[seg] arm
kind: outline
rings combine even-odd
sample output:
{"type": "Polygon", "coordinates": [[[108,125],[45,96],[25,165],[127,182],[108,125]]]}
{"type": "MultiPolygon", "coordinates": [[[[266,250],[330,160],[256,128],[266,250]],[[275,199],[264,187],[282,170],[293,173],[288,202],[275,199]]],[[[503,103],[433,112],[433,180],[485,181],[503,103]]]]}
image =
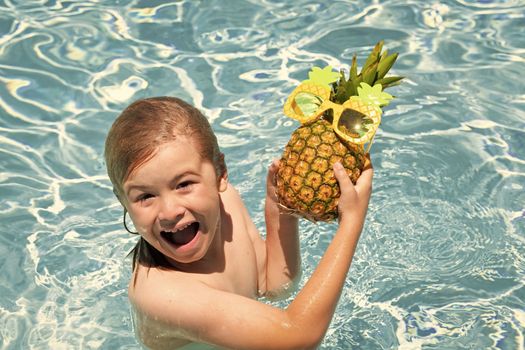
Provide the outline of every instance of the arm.
{"type": "Polygon", "coordinates": [[[137,273],[136,287],[130,288],[130,298],[138,313],[145,319],[150,320],[139,327],[162,327],[160,331],[155,330],[156,340],[163,337],[164,343],[172,347],[181,339],[212,344],[222,347],[240,349],[311,349],[316,347],[322,340],[331,320],[346,278],[364,222],[371,190],[372,168],[365,170],[354,187],[342,168],[334,166],[335,173],[341,187],[341,197],[339,202],[340,220],[339,228],[318,266],[307,283],[287,309],[283,310],[245,297],[215,289],[182,274],[173,275],[158,269],[152,269],[148,272],[137,273]]]}
{"type": "Polygon", "coordinates": [[[334,312],[356,249],[358,241],[365,219],[372,188],[372,182],[373,170],[371,165],[364,171],[354,187],[341,164],[337,163],[334,166],[334,172],[341,188],[341,196],[338,204],[339,216],[339,227],[334,237],[309,281],[290,305],[287,311],[296,318],[302,319],[305,329],[313,330],[314,338],[323,336],[328,327],[334,312]]]}
{"type": "Polygon", "coordinates": [[[266,250],[267,254],[266,273],[266,292],[268,296],[275,296],[293,285],[293,283],[298,277],[300,269],[300,248],[298,234],[298,218],[282,212],[279,208],[276,192],[276,180],[275,178],[279,163],[276,159],[270,166],[267,178],[267,190],[265,206],[266,236],[266,250]]]}

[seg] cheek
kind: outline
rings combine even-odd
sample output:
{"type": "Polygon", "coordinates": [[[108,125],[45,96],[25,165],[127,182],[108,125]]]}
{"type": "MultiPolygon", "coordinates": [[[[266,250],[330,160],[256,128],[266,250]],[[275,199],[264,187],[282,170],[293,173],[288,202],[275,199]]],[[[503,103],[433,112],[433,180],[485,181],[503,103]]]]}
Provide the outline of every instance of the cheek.
{"type": "Polygon", "coordinates": [[[148,224],[151,225],[153,222],[153,210],[148,207],[144,208],[137,205],[128,205],[128,214],[134,225],[136,229],[140,232],[146,232],[148,224]]]}
{"type": "Polygon", "coordinates": [[[195,200],[186,208],[191,212],[201,221],[207,225],[206,230],[214,229],[217,221],[221,215],[221,211],[220,198],[218,194],[214,195],[208,193],[201,196],[195,197],[195,200]]]}

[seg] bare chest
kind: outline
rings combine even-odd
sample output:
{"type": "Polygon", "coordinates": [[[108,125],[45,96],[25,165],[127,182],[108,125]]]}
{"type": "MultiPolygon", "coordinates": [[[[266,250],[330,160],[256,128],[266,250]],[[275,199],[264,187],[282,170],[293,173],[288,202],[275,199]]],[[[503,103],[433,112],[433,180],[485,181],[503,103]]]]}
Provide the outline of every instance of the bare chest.
{"type": "Polygon", "coordinates": [[[257,297],[258,285],[258,274],[256,254],[252,243],[248,235],[244,235],[240,232],[230,241],[224,243],[224,256],[223,265],[214,272],[210,274],[200,275],[199,279],[211,287],[224,291],[252,298],[257,297]]]}

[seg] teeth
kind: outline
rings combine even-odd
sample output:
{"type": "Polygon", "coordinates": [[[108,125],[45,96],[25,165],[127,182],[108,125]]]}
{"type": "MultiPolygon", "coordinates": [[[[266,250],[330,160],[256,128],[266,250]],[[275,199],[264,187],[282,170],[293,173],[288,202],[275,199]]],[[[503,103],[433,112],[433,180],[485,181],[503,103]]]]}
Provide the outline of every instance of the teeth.
{"type": "Polygon", "coordinates": [[[179,231],[183,230],[192,224],[193,223],[189,223],[185,225],[177,228],[175,228],[172,230],[166,230],[163,232],[171,233],[175,233],[179,231]]]}

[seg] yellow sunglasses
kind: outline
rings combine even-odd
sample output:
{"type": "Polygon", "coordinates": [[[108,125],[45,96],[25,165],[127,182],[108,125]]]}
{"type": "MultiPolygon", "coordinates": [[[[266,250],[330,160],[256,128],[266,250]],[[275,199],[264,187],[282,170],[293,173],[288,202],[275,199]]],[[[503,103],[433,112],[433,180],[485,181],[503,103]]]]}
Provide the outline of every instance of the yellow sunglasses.
{"type": "Polygon", "coordinates": [[[329,100],[331,91],[329,87],[317,84],[311,81],[307,81],[300,84],[290,95],[287,99],[284,106],[284,113],[285,115],[302,123],[302,124],[312,122],[318,119],[327,111],[332,110],[333,115],[332,126],[337,135],[344,140],[356,144],[363,145],[368,142],[367,153],[369,150],[376,132],[381,121],[381,110],[378,106],[363,100],[358,96],[353,96],[342,104],[335,103],[329,100]]]}

